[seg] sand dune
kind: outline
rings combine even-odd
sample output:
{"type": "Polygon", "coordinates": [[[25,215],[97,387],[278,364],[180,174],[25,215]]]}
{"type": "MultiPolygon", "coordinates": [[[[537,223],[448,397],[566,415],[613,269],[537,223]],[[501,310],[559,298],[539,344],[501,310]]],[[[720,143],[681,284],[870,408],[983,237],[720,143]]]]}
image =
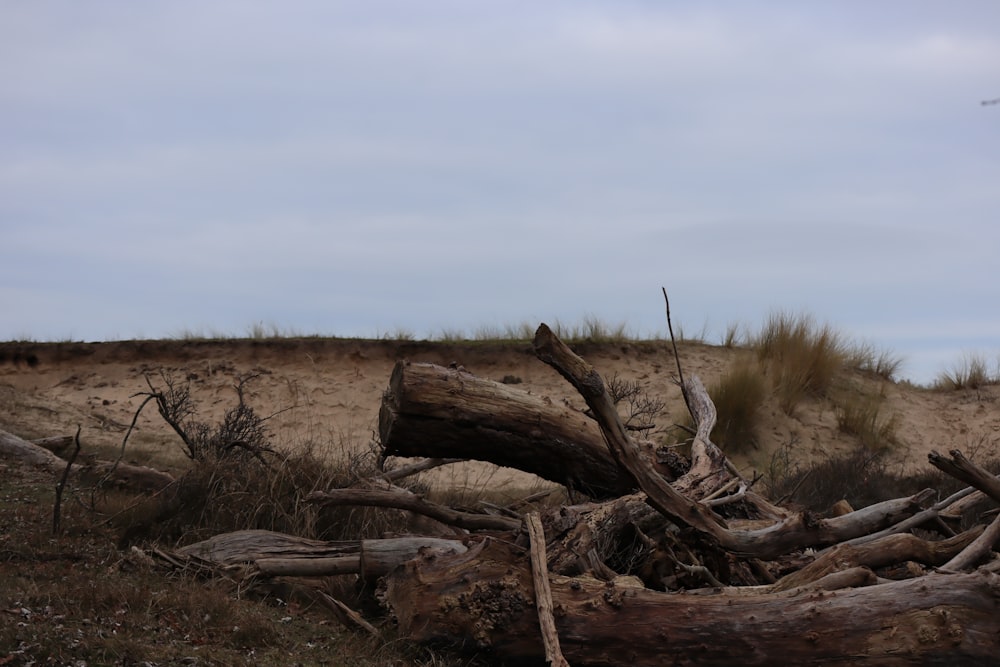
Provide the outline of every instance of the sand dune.
{"type": "MultiPolygon", "coordinates": [[[[291,448],[308,442],[334,457],[347,448],[366,448],[373,438],[380,401],[394,364],[401,359],[442,364],[457,363],[476,375],[498,380],[510,375],[521,379],[519,388],[582,408],[583,402],[562,378],[535,358],[528,343],[437,343],[315,339],[276,339],[272,340],[152,341],[97,343],[0,343],[0,427],[27,438],[71,434],[81,425],[84,447],[105,455],[121,446],[123,436],[148,390],[147,378],[161,388],[166,378],[189,384],[203,421],[215,420],[236,403],[235,385],[240,377],[255,376],[246,384],[248,401],[260,414],[275,415],[269,423],[274,441],[291,448]]],[[[887,396],[886,411],[897,415],[900,446],[893,456],[909,468],[925,466],[927,451],[991,447],[1000,442],[1000,407],[997,386],[978,391],[934,392],[904,384],[882,383],[887,396]]],[[[745,469],[765,467],[773,449],[791,442],[801,458],[815,458],[854,446],[855,440],[839,431],[833,405],[826,400],[807,400],[789,417],[771,400],[763,408],[760,449],[736,460],[745,469]]],[[[639,382],[645,391],[668,402],[656,425],[663,432],[685,414],[679,390],[673,382],[676,364],[666,344],[640,342],[623,344],[581,344],[573,347],[606,377],[614,375],[639,382]]],[[[128,460],[177,470],[187,465],[177,439],[150,404],[141,414],[125,455],[128,460]]],[[[698,374],[707,385],[718,379],[741,351],[687,342],[679,348],[685,374],[698,374]]],[[[856,383],[873,382],[858,376],[856,383]]]]}

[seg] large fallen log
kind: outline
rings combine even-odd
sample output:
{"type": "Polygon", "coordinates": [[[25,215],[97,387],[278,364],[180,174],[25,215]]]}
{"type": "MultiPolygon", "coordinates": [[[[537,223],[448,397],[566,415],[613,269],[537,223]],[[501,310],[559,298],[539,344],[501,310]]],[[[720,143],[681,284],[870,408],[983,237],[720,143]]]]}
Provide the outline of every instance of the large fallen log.
{"type": "Polygon", "coordinates": [[[380,409],[379,432],[385,455],[393,456],[451,458],[485,461],[535,474],[597,498],[614,497],[636,490],[634,480],[618,466],[608,451],[597,424],[581,412],[563,404],[513,387],[476,376],[457,368],[447,368],[431,364],[400,361],[395,366],[380,409]]]}
{"type": "MultiPolygon", "coordinates": [[[[658,666],[666,664],[730,665],[835,664],[894,666],[935,664],[960,665],[992,665],[1000,651],[1000,576],[982,571],[973,574],[933,575],[872,586],[827,592],[814,589],[759,595],[693,595],[662,593],[616,581],[606,582],[587,577],[551,576],[551,592],[560,648],[572,665],[609,665],[658,666]]],[[[406,563],[387,578],[386,599],[396,615],[401,634],[419,642],[447,643],[513,660],[543,657],[531,570],[525,550],[490,539],[460,555],[418,559],[406,563]]]]}
{"type": "MultiPolygon", "coordinates": [[[[122,461],[118,462],[91,459],[81,463],[74,463],[70,470],[72,478],[92,483],[109,481],[116,485],[137,491],[150,492],[160,491],[175,482],[175,478],[168,473],[144,466],[130,464],[122,461]]],[[[64,472],[68,462],[61,458],[44,446],[30,442],[6,431],[0,429],[0,456],[10,458],[57,473],[64,472]]]]}
{"type": "Polygon", "coordinates": [[[387,574],[401,563],[415,558],[422,553],[463,553],[467,548],[462,541],[416,536],[376,539],[338,541],[314,540],[266,530],[243,530],[222,534],[178,549],[173,553],[181,557],[193,557],[222,566],[247,564],[256,566],[258,574],[271,577],[280,576],[311,577],[357,574],[366,580],[373,581],[387,574]]]}

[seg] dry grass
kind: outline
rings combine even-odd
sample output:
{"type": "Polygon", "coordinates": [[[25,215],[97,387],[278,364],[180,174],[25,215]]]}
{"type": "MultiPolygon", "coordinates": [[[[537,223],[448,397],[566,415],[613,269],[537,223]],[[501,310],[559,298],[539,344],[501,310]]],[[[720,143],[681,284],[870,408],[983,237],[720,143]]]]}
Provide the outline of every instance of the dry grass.
{"type": "Polygon", "coordinates": [[[940,373],[931,387],[942,391],[948,391],[968,389],[979,389],[989,386],[1000,384],[1000,363],[996,364],[992,371],[983,355],[978,353],[968,353],[963,356],[962,360],[951,368],[940,373]]]}
{"type": "Polygon", "coordinates": [[[184,574],[170,574],[150,566],[146,560],[115,548],[115,532],[80,502],[85,492],[65,504],[63,522],[66,530],[56,537],[49,533],[53,491],[51,476],[13,465],[0,480],[0,606],[0,664],[113,665],[168,664],[255,665],[354,665],[365,667],[469,664],[394,641],[391,628],[379,639],[360,638],[340,628],[321,607],[272,596],[250,598],[231,581],[203,580],[184,574]]]}
{"type": "Polygon", "coordinates": [[[864,342],[849,346],[845,360],[848,367],[869,375],[889,381],[894,382],[903,362],[902,358],[888,350],[877,346],[871,343],[864,342]]]}
{"type": "Polygon", "coordinates": [[[759,365],[743,357],[738,361],[715,383],[708,388],[709,395],[716,407],[718,416],[717,423],[711,434],[713,442],[729,454],[744,453],[758,445],[758,431],[760,410],[767,396],[766,382],[759,365]]]}
{"type": "Polygon", "coordinates": [[[880,451],[890,449],[898,445],[897,430],[899,423],[899,417],[896,413],[886,415],[884,387],[875,392],[862,387],[857,387],[834,400],[839,430],[844,433],[855,436],[864,449],[870,451],[880,451]]]}
{"type": "Polygon", "coordinates": [[[847,347],[841,336],[828,325],[818,325],[809,315],[794,315],[779,312],[771,315],[758,334],[749,341],[768,373],[782,409],[790,415],[804,398],[825,396],[839,372],[844,368],[847,357],[847,347]]]}

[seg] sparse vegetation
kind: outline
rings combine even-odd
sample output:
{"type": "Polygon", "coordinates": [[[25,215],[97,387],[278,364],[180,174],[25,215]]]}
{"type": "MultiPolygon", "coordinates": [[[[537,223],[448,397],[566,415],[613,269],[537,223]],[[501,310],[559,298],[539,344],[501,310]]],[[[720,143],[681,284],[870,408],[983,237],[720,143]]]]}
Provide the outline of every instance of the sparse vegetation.
{"type": "Polygon", "coordinates": [[[723,334],[722,343],[723,347],[730,349],[741,346],[747,341],[747,335],[739,323],[732,322],[727,325],[723,334]]]}
{"type": "Polygon", "coordinates": [[[613,401],[617,405],[625,404],[626,412],[623,418],[626,428],[643,433],[644,437],[648,437],[648,433],[656,426],[656,422],[667,405],[662,399],[653,397],[643,390],[639,382],[632,380],[626,380],[616,373],[606,381],[606,388],[613,401]]]}
{"type": "Polygon", "coordinates": [[[315,455],[316,444],[298,443],[288,451],[280,451],[272,445],[266,422],[270,418],[261,416],[247,403],[246,386],[256,375],[242,376],[235,385],[238,403],[226,411],[218,424],[209,424],[193,418],[198,410],[188,385],[161,373],[162,391],[147,376],[150,397],[155,398],[161,416],[182,440],[188,456],[197,463],[164,498],[116,507],[106,499],[102,509],[122,531],[124,542],[153,538],[158,541],[197,541],[221,532],[249,529],[263,529],[326,540],[371,537],[404,527],[405,519],[401,513],[370,508],[315,508],[304,501],[312,491],[346,487],[377,475],[376,457],[362,448],[341,446],[343,455],[334,462],[315,455]]]}
{"type": "Polygon", "coordinates": [[[708,388],[709,395],[716,407],[718,416],[717,423],[711,435],[713,442],[729,454],[745,452],[758,446],[759,413],[767,394],[766,382],[759,366],[746,358],[742,358],[729,369],[719,380],[708,388]]]}
{"type": "Polygon", "coordinates": [[[552,327],[556,334],[566,342],[585,342],[596,343],[625,342],[636,338],[629,331],[626,323],[610,324],[593,315],[584,316],[582,323],[572,326],[568,326],[558,322],[552,327]]]}
{"type": "Polygon", "coordinates": [[[867,450],[875,452],[891,448],[898,445],[897,434],[898,418],[896,414],[886,414],[884,389],[874,392],[869,389],[859,387],[845,393],[835,401],[835,407],[839,429],[843,432],[857,437],[862,447],[867,450]]]}
{"type": "MultiPolygon", "coordinates": [[[[874,449],[861,446],[827,456],[812,463],[806,463],[798,454],[799,440],[793,439],[773,452],[763,477],[763,488],[768,497],[779,503],[789,502],[820,513],[827,512],[833,504],[843,499],[856,509],[889,499],[909,496],[928,488],[936,489],[939,500],[965,487],[961,482],[934,469],[908,473],[902,464],[891,459],[887,449],[874,449]]],[[[1000,463],[996,441],[982,436],[978,441],[970,442],[964,449],[968,457],[995,474],[1000,473],[1000,463]]]]}
{"type": "Polygon", "coordinates": [[[1000,363],[991,371],[984,356],[977,353],[966,353],[961,361],[951,368],[940,373],[933,385],[934,389],[946,391],[968,389],[980,389],[987,386],[1000,384],[1000,363]]]}
{"type": "Polygon", "coordinates": [[[825,396],[836,376],[844,367],[847,356],[847,348],[841,336],[828,325],[817,325],[811,316],[777,312],[771,315],[760,331],[751,341],[760,361],[764,364],[778,397],[779,404],[786,413],[791,414],[802,400],[809,396],[825,396]]]}
{"type": "Polygon", "coordinates": [[[846,363],[848,367],[887,381],[894,382],[903,362],[902,358],[886,349],[878,347],[870,343],[865,342],[848,346],[846,363]]]}
{"type": "Polygon", "coordinates": [[[12,465],[0,483],[0,522],[4,527],[0,541],[0,662],[13,665],[45,664],[76,665],[192,664],[284,666],[290,664],[422,667],[476,664],[392,640],[391,628],[380,638],[359,637],[331,622],[329,613],[292,589],[248,592],[229,580],[203,580],[194,574],[168,575],[134,552],[115,549],[114,527],[76,501],[66,505],[65,533],[55,537],[37,527],[46,525],[51,510],[53,489],[49,475],[12,465]]]}

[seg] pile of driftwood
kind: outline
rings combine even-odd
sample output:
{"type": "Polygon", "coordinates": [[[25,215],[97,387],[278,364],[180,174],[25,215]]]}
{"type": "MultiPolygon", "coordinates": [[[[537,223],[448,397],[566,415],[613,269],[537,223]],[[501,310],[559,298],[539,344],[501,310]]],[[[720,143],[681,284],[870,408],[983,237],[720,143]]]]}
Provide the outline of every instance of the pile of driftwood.
{"type": "MultiPolygon", "coordinates": [[[[532,342],[537,356],[564,376],[587,402],[587,413],[454,368],[400,361],[394,370],[379,417],[384,456],[421,458],[358,486],[314,493],[310,500],[318,505],[381,506],[410,511],[433,520],[426,535],[331,543],[260,531],[230,533],[171,552],[153,550],[152,556],[178,567],[228,568],[260,581],[356,574],[376,593],[404,636],[419,642],[443,643],[514,662],[544,660],[554,665],[997,664],[1000,654],[1000,562],[993,550],[1000,537],[1000,519],[957,533],[955,518],[974,503],[1000,502],[1000,481],[955,451],[948,458],[932,453],[930,463],[971,486],[940,501],[933,490],[826,517],[776,506],[758,494],[709,439],[717,415],[698,377],[680,380],[697,429],[685,465],[635,437],[625,428],[598,372],[569,349],[543,323],[532,342]],[[401,477],[457,459],[487,461],[533,473],[563,485],[587,501],[524,514],[511,507],[484,513],[441,506],[393,484],[401,477]]],[[[322,592],[320,598],[348,624],[376,632],[358,613],[322,592]]]]}

